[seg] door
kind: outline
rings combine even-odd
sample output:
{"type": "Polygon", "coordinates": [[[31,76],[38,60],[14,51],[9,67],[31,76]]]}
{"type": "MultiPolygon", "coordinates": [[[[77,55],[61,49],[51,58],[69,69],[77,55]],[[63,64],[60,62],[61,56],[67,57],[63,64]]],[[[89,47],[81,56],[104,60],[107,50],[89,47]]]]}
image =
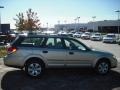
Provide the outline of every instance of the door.
{"type": "Polygon", "coordinates": [[[48,38],[46,42],[43,50],[42,51],[42,55],[46,58],[48,62],[48,66],[59,66],[57,67],[61,66],[64,66],[65,62],[66,55],[65,50],[63,46],[63,42],[61,38],[58,38],[54,37],[52,38],[48,38]]]}
{"type": "Polygon", "coordinates": [[[67,57],[65,62],[66,64],[66,66],[76,66],[74,67],[79,66],[83,66],[81,67],[86,66],[91,66],[92,60],[94,59],[90,50],[87,50],[87,49],[83,44],[76,40],[72,39],[66,39],[64,40],[65,44],[65,45],[67,49],[66,53],[67,57]]]}

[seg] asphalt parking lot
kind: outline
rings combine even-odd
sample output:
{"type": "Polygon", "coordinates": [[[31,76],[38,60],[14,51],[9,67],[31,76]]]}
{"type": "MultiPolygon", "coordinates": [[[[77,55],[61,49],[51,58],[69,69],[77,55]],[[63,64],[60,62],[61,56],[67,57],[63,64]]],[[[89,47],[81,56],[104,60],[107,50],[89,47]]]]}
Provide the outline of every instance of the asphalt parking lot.
{"type": "MultiPolygon", "coordinates": [[[[87,68],[61,69],[47,69],[44,73],[42,77],[38,79],[34,79],[29,77],[21,70],[13,68],[10,68],[3,65],[2,59],[0,59],[0,90],[62,90],[60,89],[65,90],[120,90],[120,63],[117,68],[111,70],[109,74],[103,76],[99,75],[98,75],[92,70],[87,68]]],[[[91,46],[98,49],[110,52],[116,55],[116,56],[119,62],[120,60],[120,46],[116,44],[103,44],[102,42],[85,40],[79,40],[81,41],[89,46],[91,46]]]]}

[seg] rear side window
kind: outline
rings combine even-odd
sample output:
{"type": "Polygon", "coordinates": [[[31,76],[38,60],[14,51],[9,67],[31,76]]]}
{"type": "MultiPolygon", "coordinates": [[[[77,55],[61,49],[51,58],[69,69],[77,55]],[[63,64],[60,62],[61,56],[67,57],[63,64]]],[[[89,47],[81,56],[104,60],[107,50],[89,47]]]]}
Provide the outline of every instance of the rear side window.
{"type": "Polygon", "coordinates": [[[34,44],[32,40],[32,38],[25,38],[20,44],[20,46],[24,46],[28,47],[31,46],[29,47],[34,46],[34,44]]]}
{"type": "Polygon", "coordinates": [[[48,38],[46,44],[45,43],[45,48],[56,49],[64,49],[64,47],[61,39],[59,38],[48,38]]]}
{"type": "Polygon", "coordinates": [[[30,37],[26,37],[28,38],[24,38],[19,44],[19,46],[26,47],[42,47],[43,43],[45,39],[46,38],[40,37],[41,38],[36,37],[32,38],[30,37]]]}

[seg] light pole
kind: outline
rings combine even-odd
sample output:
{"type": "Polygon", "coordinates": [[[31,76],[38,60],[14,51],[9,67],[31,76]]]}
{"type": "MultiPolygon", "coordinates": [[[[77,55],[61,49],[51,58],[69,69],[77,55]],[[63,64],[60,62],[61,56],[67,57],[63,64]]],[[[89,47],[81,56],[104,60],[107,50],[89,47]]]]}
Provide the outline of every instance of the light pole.
{"type": "Polygon", "coordinates": [[[91,17],[93,18],[93,34],[94,32],[94,28],[95,30],[94,25],[94,24],[96,16],[91,17]]]}
{"type": "Polygon", "coordinates": [[[78,19],[74,19],[76,25],[76,20],[78,19]]]}
{"type": "Polygon", "coordinates": [[[114,11],[118,13],[118,40],[119,38],[119,29],[120,21],[119,23],[120,19],[119,21],[120,10],[118,10],[114,11]]]}
{"type": "Polygon", "coordinates": [[[79,24],[79,21],[80,17],[78,17],[74,19],[75,22],[75,30],[79,27],[78,26],[77,24],[79,24]],[[77,20],[78,22],[76,22],[77,20]],[[77,26],[77,28],[76,27],[77,26]]]}
{"type": "Polygon", "coordinates": [[[76,21],[77,19],[76,18],[74,19],[75,23],[75,31],[76,29],[76,21]]]}
{"type": "Polygon", "coordinates": [[[79,21],[80,17],[77,17],[78,21],[79,24],[79,21]]]}
{"type": "Polygon", "coordinates": [[[77,17],[78,23],[78,32],[79,30],[79,21],[80,17],[77,17]]]}
{"type": "Polygon", "coordinates": [[[47,27],[47,32],[48,30],[48,22],[46,23],[47,27]]]}
{"type": "Polygon", "coordinates": [[[57,33],[60,29],[60,20],[56,21],[58,22],[57,33]]]}
{"type": "MultiPolygon", "coordinates": [[[[2,32],[1,27],[1,11],[0,14],[0,34],[2,32]]],[[[0,8],[4,8],[4,6],[0,6],[0,8]]]]}
{"type": "Polygon", "coordinates": [[[66,24],[66,22],[68,21],[64,20],[64,24],[66,24]]]}
{"type": "Polygon", "coordinates": [[[58,20],[58,26],[60,24],[60,20],[58,20]]]}

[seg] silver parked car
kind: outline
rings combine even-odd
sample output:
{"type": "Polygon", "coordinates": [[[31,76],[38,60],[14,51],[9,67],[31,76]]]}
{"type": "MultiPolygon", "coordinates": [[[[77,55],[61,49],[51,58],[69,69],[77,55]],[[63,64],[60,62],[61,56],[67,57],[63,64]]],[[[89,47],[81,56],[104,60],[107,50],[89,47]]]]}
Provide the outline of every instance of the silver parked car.
{"type": "Polygon", "coordinates": [[[45,69],[46,68],[55,67],[87,67],[94,68],[97,73],[101,74],[105,74],[109,72],[110,68],[113,68],[117,66],[117,61],[114,55],[110,53],[101,51],[93,50],[88,47],[79,41],[73,38],[65,36],[47,35],[38,35],[34,36],[34,35],[32,36],[18,36],[13,43],[9,46],[8,50],[8,54],[4,59],[4,64],[8,66],[19,68],[24,68],[26,72],[29,76],[36,77],[40,76],[45,69]]]}

